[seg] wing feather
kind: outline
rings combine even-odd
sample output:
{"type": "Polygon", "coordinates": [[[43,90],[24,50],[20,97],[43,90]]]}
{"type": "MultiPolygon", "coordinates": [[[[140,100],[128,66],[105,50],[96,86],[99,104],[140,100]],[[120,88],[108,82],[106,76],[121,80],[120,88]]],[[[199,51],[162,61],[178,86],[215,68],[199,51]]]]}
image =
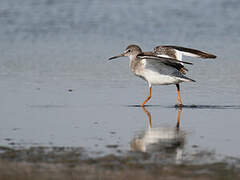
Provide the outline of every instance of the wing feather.
{"type": "Polygon", "coordinates": [[[183,55],[191,57],[197,57],[207,59],[205,58],[209,58],[213,59],[217,57],[216,56],[212,54],[198,50],[184,47],[178,46],[174,46],[168,45],[170,46],[160,46],[163,47],[168,48],[172,48],[176,50],[181,52],[183,55]]]}

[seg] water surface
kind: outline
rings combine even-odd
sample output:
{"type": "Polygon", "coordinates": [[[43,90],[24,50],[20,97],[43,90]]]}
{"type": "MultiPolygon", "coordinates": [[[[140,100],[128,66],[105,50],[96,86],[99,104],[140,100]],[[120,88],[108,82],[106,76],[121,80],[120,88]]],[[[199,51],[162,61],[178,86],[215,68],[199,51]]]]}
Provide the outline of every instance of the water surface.
{"type": "MultiPolygon", "coordinates": [[[[1,89],[0,98],[0,112],[1,116],[0,139],[0,145],[14,147],[49,146],[69,146],[86,148],[90,152],[97,152],[101,154],[112,153],[131,150],[131,144],[136,138],[149,132],[149,117],[141,107],[137,107],[147,96],[147,86],[145,82],[133,76],[129,70],[127,57],[115,61],[107,62],[108,57],[121,53],[129,44],[136,43],[140,45],[144,51],[151,50],[154,46],[162,44],[180,45],[205,50],[218,56],[217,60],[202,60],[190,58],[185,59],[193,62],[194,66],[188,66],[189,71],[188,76],[196,80],[196,83],[186,83],[181,85],[184,106],[181,113],[180,129],[184,134],[184,143],[180,146],[183,154],[192,154],[204,150],[212,151],[222,156],[229,156],[240,157],[239,151],[240,147],[238,135],[240,110],[240,92],[239,35],[240,2],[223,0],[211,2],[205,0],[200,2],[190,1],[172,2],[138,1],[119,1],[114,3],[93,1],[67,1],[43,0],[36,2],[32,0],[22,2],[14,1],[0,1],[0,85],[1,89]]],[[[160,131],[165,128],[175,129],[178,116],[178,109],[174,107],[177,100],[176,86],[165,86],[153,87],[153,96],[146,109],[151,115],[152,127],[160,131]]]]}

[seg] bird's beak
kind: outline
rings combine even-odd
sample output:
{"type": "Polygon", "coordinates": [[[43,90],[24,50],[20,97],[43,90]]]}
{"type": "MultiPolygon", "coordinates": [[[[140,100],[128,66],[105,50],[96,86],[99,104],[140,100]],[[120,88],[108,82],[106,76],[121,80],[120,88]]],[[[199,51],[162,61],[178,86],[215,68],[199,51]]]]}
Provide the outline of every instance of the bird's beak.
{"type": "Polygon", "coordinates": [[[115,56],[109,58],[108,60],[116,59],[117,58],[125,56],[124,52],[123,54],[122,54],[115,56]]]}

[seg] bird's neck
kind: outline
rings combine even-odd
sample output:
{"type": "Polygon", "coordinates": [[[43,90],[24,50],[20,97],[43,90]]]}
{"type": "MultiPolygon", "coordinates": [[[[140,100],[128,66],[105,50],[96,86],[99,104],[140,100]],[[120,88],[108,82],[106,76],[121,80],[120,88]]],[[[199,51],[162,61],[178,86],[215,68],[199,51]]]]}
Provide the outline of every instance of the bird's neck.
{"type": "Polygon", "coordinates": [[[138,55],[133,55],[129,56],[130,60],[130,65],[129,63],[131,71],[135,74],[136,74],[136,70],[138,63],[137,57],[136,56],[138,55]]]}
{"type": "Polygon", "coordinates": [[[136,63],[136,56],[138,55],[131,55],[129,56],[130,62],[130,66],[131,66],[136,63]]]}
{"type": "Polygon", "coordinates": [[[135,57],[138,55],[130,55],[129,57],[131,62],[132,61],[137,58],[135,57]]]}

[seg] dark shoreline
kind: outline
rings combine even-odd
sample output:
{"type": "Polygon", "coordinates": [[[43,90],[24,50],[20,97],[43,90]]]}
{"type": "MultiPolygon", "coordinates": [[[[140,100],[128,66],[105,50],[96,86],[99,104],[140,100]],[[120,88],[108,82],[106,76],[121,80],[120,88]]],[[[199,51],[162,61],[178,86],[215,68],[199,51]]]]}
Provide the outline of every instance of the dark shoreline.
{"type": "MultiPolygon", "coordinates": [[[[27,149],[16,150],[5,147],[1,147],[0,162],[0,179],[20,179],[29,179],[33,180],[44,179],[106,179],[127,179],[131,180],[138,179],[170,179],[240,179],[240,159],[230,158],[225,160],[206,163],[197,164],[193,161],[183,162],[179,164],[175,164],[171,162],[161,161],[161,158],[166,159],[169,157],[162,157],[157,160],[150,153],[129,152],[125,154],[119,155],[110,154],[99,157],[90,157],[83,148],[75,148],[55,147],[51,148],[43,147],[34,147],[27,149]]],[[[207,152],[198,155],[208,159],[213,159],[214,154],[207,152]]]]}

